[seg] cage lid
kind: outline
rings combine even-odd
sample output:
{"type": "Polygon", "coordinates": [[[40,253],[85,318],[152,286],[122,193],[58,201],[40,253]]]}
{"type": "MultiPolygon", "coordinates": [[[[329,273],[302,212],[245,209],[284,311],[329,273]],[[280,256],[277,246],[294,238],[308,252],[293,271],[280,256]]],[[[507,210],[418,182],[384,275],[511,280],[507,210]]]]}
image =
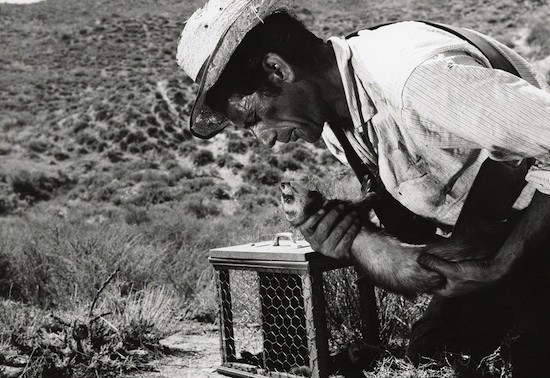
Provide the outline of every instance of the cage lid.
{"type": "Polygon", "coordinates": [[[220,258],[246,260],[281,261],[311,261],[309,260],[324,258],[323,254],[313,251],[308,242],[303,240],[295,241],[291,233],[277,233],[272,241],[266,241],[213,249],[210,250],[209,257],[214,258],[220,258]]]}

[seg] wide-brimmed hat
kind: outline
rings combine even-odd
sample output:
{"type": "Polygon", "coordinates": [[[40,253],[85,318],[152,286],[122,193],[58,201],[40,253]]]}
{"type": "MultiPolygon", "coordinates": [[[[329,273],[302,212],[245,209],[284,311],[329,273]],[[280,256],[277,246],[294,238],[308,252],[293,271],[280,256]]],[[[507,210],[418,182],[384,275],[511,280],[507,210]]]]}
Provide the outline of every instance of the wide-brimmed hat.
{"type": "Polygon", "coordinates": [[[208,107],[204,102],[207,91],[215,84],[237,47],[243,39],[248,31],[263,21],[267,17],[278,11],[288,11],[293,0],[209,0],[204,7],[196,11],[187,21],[179,39],[177,54],[177,61],[179,65],[199,86],[197,97],[189,118],[189,122],[191,133],[200,138],[207,139],[217,134],[231,123],[223,114],[208,107]]]}

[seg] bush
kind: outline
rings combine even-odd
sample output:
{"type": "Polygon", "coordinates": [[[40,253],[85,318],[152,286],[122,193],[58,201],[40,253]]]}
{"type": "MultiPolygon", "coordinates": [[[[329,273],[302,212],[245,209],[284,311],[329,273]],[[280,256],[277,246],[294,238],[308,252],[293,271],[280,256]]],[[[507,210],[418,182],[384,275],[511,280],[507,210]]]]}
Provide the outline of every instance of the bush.
{"type": "Polygon", "coordinates": [[[161,287],[146,287],[139,291],[122,294],[119,282],[111,282],[93,309],[89,302],[83,304],[71,311],[56,310],[50,313],[41,309],[8,300],[0,301],[0,344],[4,347],[3,351],[26,361],[25,367],[20,369],[24,377],[57,377],[61,378],[78,377],[89,378],[101,376],[109,377],[137,371],[151,370],[148,362],[163,355],[159,340],[177,329],[173,315],[180,303],[174,293],[161,287]],[[18,349],[8,347],[10,343],[16,345],[18,349]]]}
{"type": "Polygon", "coordinates": [[[237,198],[238,197],[244,196],[256,192],[256,188],[254,186],[244,183],[246,184],[241,185],[235,194],[237,198]]]}
{"type": "Polygon", "coordinates": [[[0,193],[0,217],[8,214],[15,210],[18,206],[19,202],[16,197],[18,196],[5,186],[7,185],[0,185],[0,190],[5,189],[6,193],[0,193]]]}
{"type": "Polygon", "coordinates": [[[187,179],[181,182],[179,186],[179,189],[182,195],[195,193],[200,192],[209,188],[213,188],[215,185],[214,179],[210,177],[196,177],[198,178],[187,179]]]}
{"type": "Polygon", "coordinates": [[[223,154],[219,156],[217,160],[217,164],[220,168],[225,167],[230,168],[234,167],[237,162],[238,164],[238,162],[232,155],[228,154],[223,154]]]}
{"type": "Polygon", "coordinates": [[[243,173],[243,177],[248,181],[261,184],[268,185],[274,185],[278,183],[281,179],[281,175],[279,170],[266,164],[258,163],[256,164],[252,164],[246,167],[243,173]]]}
{"type": "Polygon", "coordinates": [[[132,225],[138,225],[149,222],[150,220],[147,210],[143,208],[135,206],[130,206],[126,209],[125,220],[126,223],[132,225]]]}
{"type": "Polygon", "coordinates": [[[197,166],[202,166],[215,162],[214,157],[211,151],[206,149],[202,149],[193,154],[193,163],[197,166]]]}
{"type": "Polygon", "coordinates": [[[233,153],[242,154],[246,153],[246,152],[248,148],[247,144],[243,141],[239,139],[235,139],[237,140],[229,140],[227,144],[227,148],[228,152],[233,153]]]}
{"type": "Polygon", "coordinates": [[[190,179],[194,177],[194,174],[192,169],[186,167],[182,167],[178,165],[175,166],[168,169],[171,176],[173,182],[175,183],[181,180],[182,179],[190,179]]]}
{"type": "Polygon", "coordinates": [[[303,147],[297,147],[291,152],[291,156],[295,161],[300,162],[308,162],[312,160],[312,155],[310,151],[303,147]]]}
{"type": "Polygon", "coordinates": [[[526,39],[527,43],[532,46],[537,47],[538,50],[537,57],[542,58],[548,56],[550,53],[550,28],[546,21],[540,21],[535,23],[526,39]]]}
{"type": "Polygon", "coordinates": [[[179,152],[184,155],[190,154],[196,151],[197,151],[197,146],[195,142],[191,140],[192,141],[188,141],[181,144],[179,148],[179,152]]]}
{"type": "Polygon", "coordinates": [[[279,158],[278,160],[277,156],[271,155],[268,159],[267,163],[272,166],[274,167],[278,167],[279,165],[279,158]]]}
{"type": "Polygon", "coordinates": [[[22,170],[11,176],[11,180],[12,190],[18,195],[20,199],[24,200],[32,204],[38,201],[47,200],[51,199],[55,192],[60,188],[74,183],[74,181],[60,171],[56,174],[52,173],[36,172],[31,172],[24,170],[22,170]]]}
{"type": "Polygon", "coordinates": [[[222,200],[226,200],[231,198],[231,188],[226,184],[222,184],[217,186],[211,192],[214,198],[222,200]]]}
{"type": "Polygon", "coordinates": [[[279,202],[277,198],[269,195],[255,195],[253,196],[248,196],[244,198],[239,201],[241,208],[249,212],[254,212],[260,209],[264,209],[268,206],[275,207],[279,206],[279,202]]]}
{"type": "Polygon", "coordinates": [[[278,168],[284,171],[290,170],[291,171],[295,171],[299,170],[302,166],[301,164],[292,157],[284,156],[279,161],[278,168]]]}
{"type": "Polygon", "coordinates": [[[207,199],[200,195],[190,196],[186,198],[185,209],[200,219],[210,216],[218,216],[221,212],[221,208],[215,203],[207,199]]]}
{"type": "Polygon", "coordinates": [[[329,150],[323,150],[320,155],[320,163],[323,165],[332,165],[337,163],[338,161],[334,156],[329,150]]]}

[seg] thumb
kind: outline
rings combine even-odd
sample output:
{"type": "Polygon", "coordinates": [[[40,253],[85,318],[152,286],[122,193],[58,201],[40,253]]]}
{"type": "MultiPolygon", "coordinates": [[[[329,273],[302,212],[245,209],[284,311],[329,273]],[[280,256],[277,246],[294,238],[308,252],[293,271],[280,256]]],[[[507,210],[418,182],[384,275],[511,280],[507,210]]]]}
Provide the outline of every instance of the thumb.
{"type": "Polygon", "coordinates": [[[421,266],[425,268],[439,273],[447,277],[454,276],[456,273],[456,264],[452,262],[447,261],[438,257],[434,255],[425,253],[421,253],[417,259],[417,261],[421,266]]]}

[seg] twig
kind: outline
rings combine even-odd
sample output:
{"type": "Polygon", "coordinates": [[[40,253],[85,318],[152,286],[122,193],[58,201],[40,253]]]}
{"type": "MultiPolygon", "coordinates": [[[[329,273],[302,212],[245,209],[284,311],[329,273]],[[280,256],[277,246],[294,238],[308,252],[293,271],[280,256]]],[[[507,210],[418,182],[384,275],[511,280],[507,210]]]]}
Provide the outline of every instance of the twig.
{"type": "Polygon", "coordinates": [[[121,269],[122,268],[118,267],[116,269],[103,284],[96,294],[96,295],[94,299],[90,308],[89,314],[89,318],[91,318],[93,314],[93,311],[98,299],[102,292],[110,282],[121,269]]]}
{"type": "Polygon", "coordinates": [[[113,313],[111,312],[107,312],[97,316],[90,320],[89,324],[91,325],[96,321],[101,318],[105,316],[110,315],[113,313]]]}
{"type": "Polygon", "coordinates": [[[119,333],[119,331],[114,325],[104,318],[104,317],[101,316],[98,318],[102,320],[115,330],[116,333],[119,333]]]}

